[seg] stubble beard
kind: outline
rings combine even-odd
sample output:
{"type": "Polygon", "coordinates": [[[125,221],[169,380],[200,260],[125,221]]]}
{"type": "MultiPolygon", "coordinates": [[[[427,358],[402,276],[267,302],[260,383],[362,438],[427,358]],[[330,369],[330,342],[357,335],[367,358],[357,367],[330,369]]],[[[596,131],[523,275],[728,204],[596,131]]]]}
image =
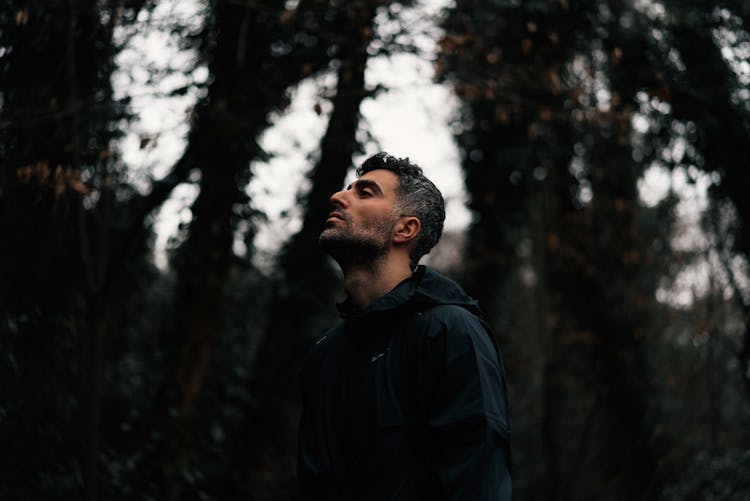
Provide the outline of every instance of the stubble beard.
{"type": "Polygon", "coordinates": [[[348,220],[344,228],[331,227],[324,229],[319,238],[319,246],[343,267],[352,265],[361,266],[372,266],[381,258],[387,254],[390,246],[390,237],[394,221],[389,219],[374,222],[358,231],[353,231],[348,220]]]}

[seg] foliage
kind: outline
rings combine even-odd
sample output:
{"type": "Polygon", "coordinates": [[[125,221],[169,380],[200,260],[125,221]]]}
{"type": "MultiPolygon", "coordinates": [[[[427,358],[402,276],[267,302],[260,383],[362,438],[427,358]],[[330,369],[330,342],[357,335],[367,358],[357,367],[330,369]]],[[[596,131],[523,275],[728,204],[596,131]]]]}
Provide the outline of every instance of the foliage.
{"type": "MultiPolygon", "coordinates": [[[[700,4],[663,6],[614,2],[458,2],[445,19],[438,76],[453,85],[462,101],[462,119],[456,139],[465,151],[463,163],[475,221],[469,231],[467,281],[489,312],[504,345],[520,416],[535,416],[535,420],[516,420],[517,466],[526,473],[516,483],[516,492],[522,499],[643,499],[659,497],[663,485],[676,481],[678,466],[660,451],[678,449],[685,436],[668,430],[677,416],[659,400],[649,359],[657,356],[660,306],[656,300],[661,280],[672,276],[670,236],[677,196],[666,197],[655,207],[645,206],[638,196],[638,181],[653,163],[670,168],[722,169],[722,178],[741,176],[745,144],[727,148],[744,123],[730,100],[737,81],[722,57],[716,34],[718,18],[732,15],[700,4]],[[711,162],[700,151],[712,151],[705,140],[720,134],[711,162]],[[676,141],[687,141],[687,154],[674,154],[676,141]],[[683,114],[703,114],[686,128],[683,114]],[[712,129],[694,137],[697,121],[712,129]],[[708,64],[704,59],[707,49],[717,54],[708,64]],[[648,124],[636,130],[634,122],[648,124]],[[682,104],[689,94],[692,105],[682,104]]],[[[708,419],[736,423],[737,416],[714,415],[708,419]]],[[[743,183],[725,183],[729,193],[743,183]]],[[[680,430],[690,436],[698,431],[688,426],[680,430]]]]}
{"type": "MultiPolygon", "coordinates": [[[[0,462],[0,497],[11,499],[293,499],[298,368],[309,343],[333,321],[334,272],[325,257],[313,250],[329,194],[340,186],[359,146],[360,104],[378,90],[365,85],[369,57],[420,51],[419,44],[404,37],[399,12],[412,4],[379,0],[207,1],[191,27],[170,20],[166,25],[194,55],[191,69],[206,67],[209,75],[190,114],[185,151],[164,177],[136,185],[138,167],[124,163],[117,143],[132,117],[128,98],[116,98],[112,83],[118,55],[159,2],[70,0],[37,3],[16,0],[0,11],[0,378],[0,439],[8,452],[0,462]],[[328,125],[309,173],[310,191],[299,195],[303,225],[279,253],[273,273],[266,276],[252,266],[254,224],[262,215],[246,193],[253,163],[268,159],[257,141],[303,79],[322,71],[337,75],[328,125]],[[153,266],[153,216],[178,184],[192,182],[200,189],[166,271],[153,266]],[[238,257],[232,247],[238,237],[248,245],[248,256],[238,257]]],[[[514,418],[514,486],[517,499],[741,499],[747,493],[750,398],[750,307],[746,273],[750,254],[750,206],[748,201],[750,12],[742,2],[578,0],[458,0],[445,10],[435,64],[437,79],[454,89],[461,107],[451,126],[461,153],[469,206],[474,216],[456,273],[479,300],[497,332],[510,376],[514,418]],[[688,249],[678,246],[684,202],[678,189],[648,204],[638,190],[649,170],[656,167],[710,185],[698,240],[688,249]],[[707,270],[707,286],[696,287],[688,304],[676,304],[672,292],[682,276],[707,270]]],[[[191,92],[191,78],[185,75],[175,94],[191,92]]]]}

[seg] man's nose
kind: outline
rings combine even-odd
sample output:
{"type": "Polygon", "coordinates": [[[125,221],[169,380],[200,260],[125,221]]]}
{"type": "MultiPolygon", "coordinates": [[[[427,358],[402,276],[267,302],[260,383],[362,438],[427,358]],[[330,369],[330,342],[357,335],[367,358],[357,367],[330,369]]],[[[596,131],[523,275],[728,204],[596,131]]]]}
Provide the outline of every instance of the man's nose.
{"type": "Polygon", "coordinates": [[[347,206],[345,194],[345,190],[341,190],[331,195],[330,199],[329,199],[332,205],[339,206],[343,208],[347,206]]]}

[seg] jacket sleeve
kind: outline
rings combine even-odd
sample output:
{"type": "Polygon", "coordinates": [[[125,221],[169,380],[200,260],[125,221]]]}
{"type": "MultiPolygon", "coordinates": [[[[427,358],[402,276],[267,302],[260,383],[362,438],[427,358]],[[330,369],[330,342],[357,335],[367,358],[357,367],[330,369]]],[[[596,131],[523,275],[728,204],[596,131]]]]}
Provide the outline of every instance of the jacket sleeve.
{"type": "Polygon", "coordinates": [[[483,322],[477,317],[459,307],[446,307],[439,314],[437,327],[430,336],[427,347],[428,381],[424,382],[427,414],[427,452],[433,478],[438,481],[445,500],[506,501],[511,499],[510,454],[510,424],[508,414],[505,376],[498,352],[483,322]]]}

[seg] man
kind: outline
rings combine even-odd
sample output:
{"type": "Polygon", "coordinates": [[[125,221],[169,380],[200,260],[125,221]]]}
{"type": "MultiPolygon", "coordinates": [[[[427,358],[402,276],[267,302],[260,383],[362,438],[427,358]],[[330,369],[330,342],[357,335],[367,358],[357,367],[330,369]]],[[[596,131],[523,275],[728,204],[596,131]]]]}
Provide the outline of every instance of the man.
{"type": "Polygon", "coordinates": [[[444,201],[438,189],[423,174],[419,166],[380,152],[363,163],[356,181],[331,197],[332,209],[320,238],[320,246],[336,260],[343,272],[347,300],[338,305],[343,322],[323,336],[311,350],[301,375],[303,404],[299,438],[298,475],[302,500],[399,501],[430,500],[497,501],[511,499],[509,439],[510,433],[504,373],[493,338],[474,301],[455,283],[425,266],[417,266],[418,260],[438,242],[444,222],[444,201]]]}

